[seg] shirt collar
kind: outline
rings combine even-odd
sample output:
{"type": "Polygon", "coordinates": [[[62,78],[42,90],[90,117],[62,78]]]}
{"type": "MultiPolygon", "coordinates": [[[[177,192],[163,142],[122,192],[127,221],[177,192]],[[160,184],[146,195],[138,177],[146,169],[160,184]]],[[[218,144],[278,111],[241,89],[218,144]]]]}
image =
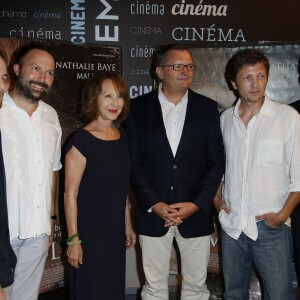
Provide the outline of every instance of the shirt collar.
{"type": "MultiPolygon", "coordinates": [[[[164,94],[162,90],[162,83],[160,83],[158,89],[158,97],[161,105],[165,107],[168,106],[175,106],[174,104],[170,102],[164,94]]],[[[185,94],[183,96],[180,101],[177,105],[180,105],[184,103],[188,100],[188,89],[185,94]]]]}
{"type": "MultiPolygon", "coordinates": [[[[3,98],[3,107],[12,107],[19,108],[15,103],[11,97],[8,92],[5,92],[3,98]]],[[[44,102],[40,100],[37,107],[36,112],[39,111],[47,111],[47,107],[45,103],[44,102]]]]}
{"type": "MultiPolygon", "coordinates": [[[[258,114],[265,115],[272,115],[274,112],[274,106],[271,99],[267,96],[265,95],[264,103],[263,104],[258,114]]],[[[238,111],[241,101],[240,99],[239,99],[236,104],[234,108],[234,115],[237,117],[239,117],[239,111],[238,111]]]]}

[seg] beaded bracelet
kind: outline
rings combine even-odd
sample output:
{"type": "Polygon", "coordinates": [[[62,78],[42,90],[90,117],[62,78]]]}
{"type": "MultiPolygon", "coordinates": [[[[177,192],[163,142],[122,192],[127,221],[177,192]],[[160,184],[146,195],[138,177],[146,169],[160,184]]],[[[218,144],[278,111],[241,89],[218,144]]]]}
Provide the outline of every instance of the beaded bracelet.
{"type": "Polygon", "coordinates": [[[80,240],[73,242],[67,242],[68,247],[69,246],[82,244],[81,243],[83,242],[80,240]]]}
{"type": "Polygon", "coordinates": [[[74,238],[79,236],[79,235],[78,231],[77,233],[75,233],[66,239],[66,241],[67,243],[72,241],[74,238]]]}

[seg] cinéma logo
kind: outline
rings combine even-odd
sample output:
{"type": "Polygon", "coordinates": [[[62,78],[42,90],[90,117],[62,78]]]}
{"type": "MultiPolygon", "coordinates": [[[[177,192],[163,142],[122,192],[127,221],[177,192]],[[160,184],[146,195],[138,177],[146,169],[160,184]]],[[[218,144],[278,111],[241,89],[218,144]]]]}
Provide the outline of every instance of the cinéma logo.
{"type": "Polygon", "coordinates": [[[194,16],[192,15],[199,16],[227,16],[227,5],[213,5],[203,4],[203,0],[200,0],[198,4],[192,4],[186,3],[186,1],[185,0],[181,0],[181,4],[174,4],[171,11],[173,15],[187,15],[194,16]]]}

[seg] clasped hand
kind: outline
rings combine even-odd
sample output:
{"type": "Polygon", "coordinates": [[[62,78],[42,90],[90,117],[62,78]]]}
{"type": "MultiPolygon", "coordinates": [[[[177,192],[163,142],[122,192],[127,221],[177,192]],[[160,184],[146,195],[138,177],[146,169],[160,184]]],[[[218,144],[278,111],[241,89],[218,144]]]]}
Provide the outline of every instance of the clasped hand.
{"type": "Polygon", "coordinates": [[[167,203],[160,202],[153,206],[152,210],[165,221],[165,227],[176,226],[180,225],[183,221],[185,219],[199,210],[198,206],[191,202],[181,202],[170,205],[165,204],[167,203]]]}

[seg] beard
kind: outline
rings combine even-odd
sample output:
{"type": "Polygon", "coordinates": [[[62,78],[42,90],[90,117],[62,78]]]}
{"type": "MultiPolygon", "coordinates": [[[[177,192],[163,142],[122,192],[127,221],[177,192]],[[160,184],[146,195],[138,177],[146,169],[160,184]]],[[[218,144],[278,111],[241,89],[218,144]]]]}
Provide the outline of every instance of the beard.
{"type": "Polygon", "coordinates": [[[35,103],[45,98],[49,91],[49,86],[45,83],[37,81],[31,80],[27,83],[29,84],[24,83],[23,76],[21,75],[20,74],[16,81],[15,88],[18,94],[29,100],[31,100],[31,102],[35,103]],[[46,89],[47,90],[41,91],[32,91],[31,86],[31,84],[35,84],[40,86],[46,89]]]}

